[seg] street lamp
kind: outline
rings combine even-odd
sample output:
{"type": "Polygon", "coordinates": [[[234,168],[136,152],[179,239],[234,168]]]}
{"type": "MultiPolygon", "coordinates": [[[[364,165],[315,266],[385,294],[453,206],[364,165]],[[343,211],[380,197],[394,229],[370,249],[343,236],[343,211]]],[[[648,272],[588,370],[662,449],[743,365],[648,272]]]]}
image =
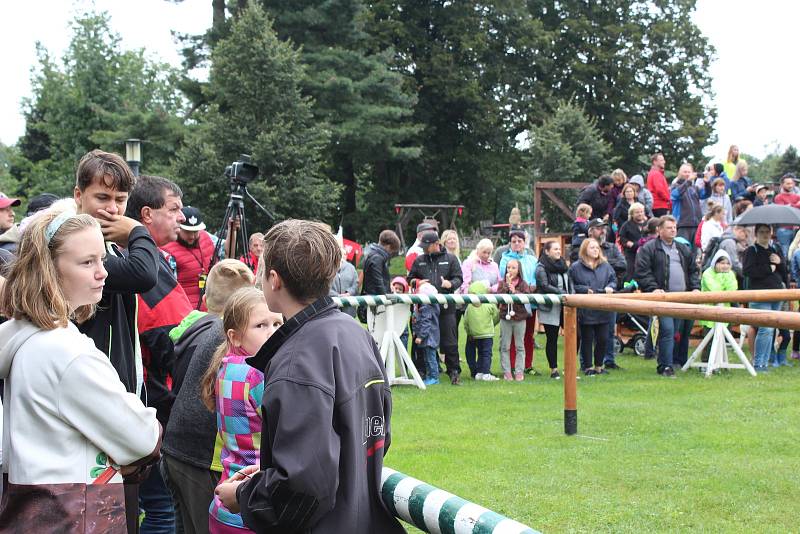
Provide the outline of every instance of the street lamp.
{"type": "Polygon", "coordinates": [[[126,160],[134,175],[139,176],[140,165],[141,161],[141,140],[137,139],[128,139],[125,141],[126,153],[126,160]]]}

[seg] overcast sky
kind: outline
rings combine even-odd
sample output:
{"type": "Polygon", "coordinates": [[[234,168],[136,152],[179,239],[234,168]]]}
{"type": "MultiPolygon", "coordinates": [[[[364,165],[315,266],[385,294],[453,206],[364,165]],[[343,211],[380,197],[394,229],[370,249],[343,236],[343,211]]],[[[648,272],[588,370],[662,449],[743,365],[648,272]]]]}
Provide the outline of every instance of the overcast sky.
{"type": "MultiPolygon", "coordinates": [[[[800,69],[796,69],[798,47],[795,35],[797,22],[800,18],[800,2],[781,0],[699,0],[695,21],[717,50],[717,57],[709,74],[714,80],[718,143],[707,150],[708,157],[725,156],[729,144],[738,144],[743,152],[762,157],[773,150],[776,144],[800,146],[800,108],[795,104],[800,78],[800,69]]],[[[20,113],[21,99],[30,93],[30,68],[36,64],[35,41],[40,41],[56,58],[60,56],[68,43],[70,35],[68,24],[78,9],[92,4],[85,1],[26,0],[22,2],[4,2],[0,25],[0,70],[4,75],[0,87],[0,141],[12,145],[24,131],[24,121],[20,113]]],[[[94,0],[96,8],[111,13],[113,29],[121,35],[124,48],[144,48],[154,57],[178,65],[180,58],[170,32],[199,33],[211,25],[211,4],[210,0],[185,0],[178,4],[163,0],[140,0],[134,1],[94,0]]]]}

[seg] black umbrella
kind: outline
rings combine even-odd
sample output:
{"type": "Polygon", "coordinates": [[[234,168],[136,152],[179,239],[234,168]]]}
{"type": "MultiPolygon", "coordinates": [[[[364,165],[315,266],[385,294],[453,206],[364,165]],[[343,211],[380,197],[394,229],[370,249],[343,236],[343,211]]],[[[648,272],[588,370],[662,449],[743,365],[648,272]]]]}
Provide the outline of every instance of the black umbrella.
{"type": "Polygon", "coordinates": [[[785,226],[800,226],[800,209],[784,205],[771,204],[769,205],[755,207],[745,212],[732,222],[734,225],[747,226],[753,226],[757,224],[763,224],[785,226]]]}

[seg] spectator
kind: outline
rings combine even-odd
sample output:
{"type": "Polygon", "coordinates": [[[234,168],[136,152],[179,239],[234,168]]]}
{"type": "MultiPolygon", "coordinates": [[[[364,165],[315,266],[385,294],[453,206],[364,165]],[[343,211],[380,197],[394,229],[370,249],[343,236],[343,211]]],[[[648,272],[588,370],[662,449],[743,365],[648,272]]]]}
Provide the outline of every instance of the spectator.
{"type": "Polygon", "coordinates": [[[653,218],[653,204],[654,200],[651,192],[644,187],[644,180],[642,176],[637,174],[632,177],[629,182],[636,187],[638,202],[644,205],[645,211],[646,218],[653,218]]]}
{"type": "MultiPolygon", "coordinates": [[[[744,252],[743,267],[748,283],[747,289],[780,289],[788,286],[788,273],[786,263],[780,247],[771,243],[771,229],[769,225],[760,224],[755,227],[755,243],[744,252]]],[[[768,363],[773,346],[774,328],[759,327],[755,338],[754,361],[754,366],[757,371],[765,372],[768,368],[768,363]]],[[[751,302],[748,307],[755,309],[770,310],[778,311],[781,306],[781,302],[751,302]]]]}
{"type": "MultiPolygon", "coordinates": [[[[519,224],[511,224],[509,228],[509,241],[510,239],[510,234],[514,232],[522,232],[526,237],[524,248],[525,253],[536,256],[534,252],[530,247],[529,240],[526,233],[519,224]]],[[[497,247],[493,254],[493,261],[499,265],[504,254],[510,250],[510,240],[507,244],[497,247]]]]}
{"type": "Polygon", "coordinates": [[[611,211],[609,208],[609,198],[610,192],[614,186],[614,181],[612,177],[608,175],[602,175],[592,184],[583,189],[580,194],[577,203],[580,204],[589,204],[592,208],[592,217],[606,220],[610,219],[611,211]]]}
{"type": "MultiPolygon", "coordinates": [[[[495,334],[495,328],[499,321],[498,307],[490,303],[473,303],[467,305],[464,317],[464,327],[467,338],[465,349],[466,360],[472,376],[475,380],[488,381],[494,381],[498,380],[491,372],[493,341],[495,334]]],[[[482,281],[477,281],[470,284],[469,293],[478,295],[487,293],[488,289],[486,283],[482,281]]]]}
{"type": "Polygon", "coordinates": [[[254,273],[258,272],[258,263],[264,248],[263,240],[264,238],[264,234],[260,232],[255,232],[249,236],[249,249],[247,254],[238,259],[250,267],[254,273]]]}
{"type": "MultiPolygon", "coordinates": [[[[416,347],[421,350],[425,366],[425,378],[423,382],[427,386],[439,384],[439,360],[437,354],[437,348],[440,344],[440,306],[435,303],[418,305],[414,315],[414,342],[416,347]]],[[[436,287],[427,282],[421,282],[418,288],[418,294],[426,296],[432,296],[438,294],[436,287]]]]}
{"type": "MultiPolygon", "coordinates": [[[[800,209],[800,196],[795,189],[795,178],[793,174],[787,174],[782,177],[780,191],[774,198],[774,204],[785,205],[800,209]]],[[[784,257],[788,256],[789,247],[797,231],[798,227],[778,227],[776,231],[777,240],[781,247],[784,257]]]]}
{"type": "MultiPolygon", "coordinates": [[[[341,247],[342,251],[342,261],[335,277],[331,285],[329,296],[340,297],[357,296],[359,283],[358,274],[353,264],[347,261],[346,249],[340,236],[336,236],[337,240],[341,247]]],[[[351,306],[342,306],[339,311],[346,313],[352,317],[356,317],[356,308],[351,306]]],[[[261,247],[263,252],[263,235],[261,241],[261,247]]]]}
{"type": "Polygon", "coordinates": [[[695,185],[696,180],[693,174],[693,168],[689,163],[684,163],[679,170],[678,176],[672,185],[671,193],[672,209],[672,215],[676,218],[678,227],[678,236],[685,238],[692,244],[702,216],[701,199],[706,197],[705,184],[699,180],[699,188],[695,185]]]}
{"type": "MultiPolygon", "coordinates": [[[[407,272],[410,271],[413,264],[417,256],[424,253],[423,248],[420,241],[423,234],[430,231],[437,231],[437,227],[434,223],[436,221],[424,221],[418,225],[416,229],[417,233],[415,243],[407,250],[405,260],[405,265],[407,272]]],[[[400,247],[398,245],[398,252],[400,247]]]]}
{"type": "Polygon", "coordinates": [[[740,152],[737,145],[731,145],[727,154],[726,161],[723,165],[723,170],[728,178],[735,176],[739,165],[741,163],[747,164],[743,158],[740,158],[740,152]]]}
{"type": "MultiPolygon", "coordinates": [[[[140,394],[144,380],[142,360],[138,338],[136,293],[144,293],[152,289],[157,282],[160,254],[153,238],[139,221],[125,216],[130,193],[136,183],[136,178],[124,160],[116,154],[95,150],[84,155],[79,162],[76,173],[76,182],[73,194],[78,213],[90,214],[100,223],[106,243],[107,254],[104,263],[108,276],[95,315],[78,326],[79,330],[93,340],[97,349],[106,354],[128,392],[140,394]]],[[[133,498],[128,513],[129,524],[138,520],[138,506],[133,498]]]]}
{"type": "MultiPolygon", "coordinates": [[[[509,381],[513,380],[524,381],[524,359],[519,356],[513,364],[511,361],[510,348],[513,341],[516,345],[518,355],[525,351],[524,340],[527,334],[526,321],[531,315],[524,304],[500,304],[499,309],[501,332],[500,342],[501,364],[504,380],[509,381]],[[513,366],[514,374],[512,375],[512,364],[513,366]]],[[[525,281],[525,268],[519,259],[513,258],[506,263],[506,272],[498,290],[502,294],[531,294],[534,290],[525,281]]]]}
{"type": "Polygon", "coordinates": [[[365,251],[363,263],[363,279],[362,294],[369,295],[384,295],[390,293],[390,283],[389,262],[391,258],[399,252],[400,242],[395,232],[391,230],[383,230],[379,236],[378,243],[368,245],[365,251]]]}
{"type": "Polygon", "coordinates": [[[639,243],[643,236],[643,232],[646,221],[645,210],[642,204],[636,202],[630,205],[628,219],[621,227],[619,233],[619,242],[624,254],[626,266],[624,281],[629,281],[633,279],[633,275],[635,264],[635,257],[639,247],[639,243]]]}
{"type": "MultiPolygon", "coordinates": [[[[616,287],[616,276],[613,269],[608,263],[602,253],[600,245],[595,239],[589,238],[582,243],[579,252],[579,260],[571,265],[569,269],[569,277],[576,294],[612,293],[616,287]]],[[[578,313],[578,325],[580,333],[580,345],[581,365],[585,376],[591,376],[608,373],[603,367],[604,358],[607,353],[607,346],[610,341],[608,325],[612,320],[610,312],[579,308],[578,313]]]]}
{"type": "MultiPolygon", "coordinates": [[[[663,293],[664,292],[699,291],[700,285],[697,264],[689,247],[676,242],[677,228],[675,219],[670,216],[664,216],[658,222],[658,237],[640,246],[636,259],[635,278],[643,292],[663,293]]],[[[687,359],[692,321],[663,316],[658,318],[659,324],[657,373],[666,377],[674,377],[674,364],[683,365],[687,359]],[[676,344],[675,334],[679,336],[676,344]]]]}
{"type": "Polygon", "coordinates": [[[215,248],[215,242],[208,232],[199,209],[189,206],[183,206],[182,211],[185,220],[180,225],[176,241],[167,243],[161,248],[171,255],[175,262],[178,282],[183,289],[192,307],[199,310],[203,308],[201,301],[201,294],[206,282],[215,248]]]}
{"type": "Polygon", "coordinates": [[[734,220],[747,211],[753,207],[753,203],[749,200],[741,200],[734,205],[734,220]]]}
{"type": "Polygon", "coordinates": [[[247,364],[264,372],[266,386],[262,404],[262,432],[260,467],[248,467],[216,488],[216,493],[229,511],[241,511],[244,526],[261,532],[377,532],[389,534],[403,531],[397,519],[382,506],[379,491],[384,454],[391,444],[391,392],[378,349],[368,331],[337,311],[327,294],[340,262],[341,250],[328,229],[322,224],[289,219],[272,227],[265,236],[263,289],[270,310],[284,315],[285,323],[247,364]]]}
{"type": "MultiPolygon", "coordinates": [[[[510,249],[502,256],[499,266],[501,279],[506,277],[506,264],[512,259],[517,259],[522,266],[521,275],[531,291],[535,291],[535,274],[537,261],[536,256],[525,247],[526,235],[523,230],[513,230],[511,236],[510,249]]],[[[529,311],[526,321],[525,336],[523,342],[525,349],[525,371],[533,373],[535,321],[535,315],[529,311]]],[[[511,357],[512,367],[516,358],[516,343],[512,344],[511,357]]]]}
{"type": "MultiPolygon", "coordinates": [[[[391,285],[392,293],[397,294],[407,294],[409,291],[408,283],[404,277],[400,276],[396,276],[391,281],[391,285]]],[[[401,344],[408,350],[409,329],[408,320],[400,337],[401,344]]],[[[423,364],[422,369],[424,375],[424,366],[423,364]]]]}
{"type": "MultiPolygon", "coordinates": [[[[701,291],[705,292],[724,291],[735,291],[739,288],[737,281],[736,276],[732,270],[732,264],[731,259],[726,251],[719,249],[716,252],[710,262],[710,266],[704,270],[701,279],[701,291]]],[[[700,325],[707,329],[713,328],[715,324],[711,321],[700,321],[700,325]]],[[[730,307],[730,304],[726,303],[724,307],[730,307]]]]}
{"type": "Polygon", "coordinates": [[[214,492],[223,470],[217,445],[217,416],[205,407],[201,398],[200,383],[210,364],[213,354],[225,338],[221,319],[227,300],[240,289],[254,286],[254,275],[246,265],[236,259],[224,259],[214,265],[209,273],[203,298],[209,313],[194,311],[169,333],[175,345],[176,361],[173,390],[176,396],[169,420],[164,432],[163,459],[160,466],[163,478],[170,490],[180,525],[186,534],[208,532],[209,504],[214,500],[214,492]]]}
{"type": "MultiPolygon", "coordinates": [[[[568,267],[562,255],[561,243],[557,241],[548,241],[543,244],[543,253],[536,269],[536,288],[538,292],[545,294],[568,294],[573,292],[568,273],[568,267]]],[[[559,335],[559,330],[563,325],[563,311],[560,304],[554,304],[550,306],[538,306],[538,322],[544,326],[546,337],[546,345],[545,350],[552,379],[560,379],[557,363],[557,346],[559,335]]]]}
{"type": "Polygon", "coordinates": [[[613,213],[613,222],[619,230],[628,219],[630,206],[637,202],[636,187],[632,184],[625,184],[622,189],[619,199],[613,213]]]}
{"type": "Polygon", "coordinates": [[[19,253],[0,295],[0,307],[11,319],[0,327],[0,378],[3,382],[6,417],[4,423],[3,471],[7,478],[0,521],[4,531],[25,532],[125,531],[126,500],[122,477],[133,483],[160,455],[160,428],[152,409],[146,409],[135,395],[127,392],[107,357],[76,329],[74,322],[91,315],[102,296],[107,273],[102,263],[106,250],[100,226],[91,216],[68,210],[53,209],[36,218],[22,236],[19,253]]]}
{"type": "Polygon", "coordinates": [[[732,270],[737,277],[739,287],[743,287],[743,280],[742,261],[744,253],[750,243],[749,233],[746,227],[735,225],[724,230],[720,238],[718,248],[726,252],[731,263],[732,270]]]}
{"type": "Polygon", "coordinates": [[[572,227],[571,249],[577,250],[582,242],[588,235],[588,226],[591,219],[592,209],[590,205],[581,203],[576,207],[576,217],[572,227]]]}
{"type": "Polygon", "coordinates": [[[458,260],[460,266],[461,255],[459,238],[457,232],[451,229],[449,229],[442,232],[441,240],[442,244],[447,252],[452,255],[458,260]]]}
{"type": "Polygon", "coordinates": [[[755,195],[755,188],[751,180],[748,176],[748,163],[744,160],[740,160],[736,165],[731,184],[732,193],[731,194],[735,203],[744,200],[754,201],[755,195]]]}
{"type": "MultiPolygon", "coordinates": [[[[269,310],[262,291],[251,286],[237,290],[227,302],[223,315],[223,330],[227,337],[217,348],[201,383],[201,396],[206,408],[215,413],[218,421],[218,435],[221,441],[220,462],[223,468],[221,480],[225,480],[246,467],[259,464],[263,414],[261,410],[265,385],[263,372],[247,364],[245,360],[258,352],[263,345],[283,323],[281,315],[269,310]]],[[[244,529],[241,516],[227,509],[218,496],[214,495],[207,522],[210,534],[226,534],[233,528],[244,529]]]]}
{"type": "Polygon", "coordinates": [[[0,248],[16,255],[17,245],[21,237],[21,232],[27,219],[37,212],[47,208],[59,199],[58,197],[49,193],[44,193],[34,196],[29,202],[25,219],[18,224],[13,224],[14,214],[10,207],[19,205],[19,199],[8,199],[4,194],[0,193],[0,206],[7,205],[8,201],[12,201],[10,205],[0,209],[0,229],[7,224],[10,216],[12,226],[4,231],[0,232],[0,248]]]}
{"type": "Polygon", "coordinates": [[[463,291],[464,287],[469,287],[474,281],[481,281],[487,284],[489,292],[493,293],[497,291],[498,284],[500,280],[499,268],[492,258],[493,242],[488,239],[483,239],[478,242],[475,248],[461,265],[462,273],[462,285],[460,289],[463,291]]]}
{"type": "MultiPolygon", "coordinates": [[[[166,427],[175,396],[171,389],[174,354],[173,342],[169,336],[170,330],[179,324],[193,309],[189,302],[183,289],[178,283],[166,256],[161,253],[157,281],[152,289],[138,296],[138,326],[144,367],[147,405],[156,408],[159,421],[166,427]]],[[[126,215],[142,223],[159,247],[176,240],[181,223],[186,220],[182,212],[181,190],[175,183],[165,178],[152,176],[140,176],[128,200],[126,215]]],[[[148,532],[175,528],[175,514],[171,496],[159,471],[154,469],[140,487],[140,506],[146,512],[141,531],[148,532]]]]}
{"type": "MultiPolygon", "coordinates": [[[[425,233],[421,239],[421,243],[424,248],[425,253],[417,257],[408,276],[409,284],[416,288],[421,281],[426,281],[436,287],[438,293],[455,293],[462,284],[461,269],[458,261],[454,256],[443,250],[439,243],[438,235],[431,231],[425,233]]],[[[439,314],[440,348],[444,354],[447,371],[452,385],[460,385],[460,368],[458,348],[458,332],[455,306],[449,305],[441,309],[439,314]]]]}
{"type": "MultiPolygon", "coordinates": [[[[724,229],[724,209],[719,204],[714,204],[707,213],[702,227],[701,240],[701,248],[705,254],[712,239],[718,239],[722,236],[724,229]]],[[[702,260],[705,261],[706,257],[702,260]]]]}
{"type": "Polygon", "coordinates": [[[753,203],[753,207],[757,207],[770,204],[768,196],[771,189],[766,185],[761,184],[756,186],[756,197],[753,203]]]}
{"type": "Polygon", "coordinates": [[[611,174],[613,181],[613,186],[609,193],[609,203],[607,212],[613,216],[614,211],[619,202],[619,199],[622,193],[623,187],[627,184],[628,180],[627,176],[623,170],[617,167],[611,174]]]}
{"type": "Polygon", "coordinates": [[[0,193],[0,234],[4,233],[14,227],[15,214],[12,208],[20,205],[21,201],[16,198],[10,198],[3,193],[0,193]]]}
{"type": "Polygon", "coordinates": [[[708,206],[712,203],[721,206],[724,211],[724,215],[723,220],[727,226],[733,222],[733,210],[729,195],[725,191],[725,183],[723,179],[718,177],[716,178],[708,184],[706,198],[708,199],[704,205],[703,215],[707,214],[709,210],[708,206]]]}
{"type": "MultiPolygon", "coordinates": [[[[791,278],[790,283],[790,287],[796,289],[800,284],[800,232],[798,232],[790,248],[790,255],[791,259],[790,270],[791,278]]],[[[795,360],[800,360],[800,331],[794,331],[792,342],[792,351],[791,358],[795,360]]]]}
{"type": "Polygon", "coordinates": [[[653,199],[653,215],[659,217],[668,214],[672,209],[669,187],[664,173],[665,165],[665,159],[662,153],[656,153],[651,157],[652,164],[651,168],[647,175],[646,188],[652,193],[653,199]]]}

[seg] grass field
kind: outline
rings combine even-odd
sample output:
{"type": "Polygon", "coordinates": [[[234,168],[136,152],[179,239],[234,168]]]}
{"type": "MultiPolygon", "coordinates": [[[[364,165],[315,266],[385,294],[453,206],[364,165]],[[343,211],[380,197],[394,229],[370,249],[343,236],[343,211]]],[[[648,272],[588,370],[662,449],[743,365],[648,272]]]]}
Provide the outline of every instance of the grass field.
{"type": "MultiPolygon", "coordinates": [[[[423,391],[410,387],[394,387],[393,438],[386,465],[546,532],[665,532],[688,531],[725,532],[800,532],[800,366],[778,369],[754,378],[739,369],[706,379],[696,371],[681,373],[673,380],[658,377],[653,361],[645,361],[627,351],[617,361],[626,369],[607,376],[583,378],[578,385],[578,436],[566,437],[563,432],[563,383],[545,376],[527,377],[523,383],[473,382],[463,361],[464,384],[461,388],[443,384],[423,391]]],[[[541,371],[547,370],[543,350],[536,349],[535,366],[541,371]]],[[[497,373],[500,359],[495,355],[492,368],[497,373]]]]}

